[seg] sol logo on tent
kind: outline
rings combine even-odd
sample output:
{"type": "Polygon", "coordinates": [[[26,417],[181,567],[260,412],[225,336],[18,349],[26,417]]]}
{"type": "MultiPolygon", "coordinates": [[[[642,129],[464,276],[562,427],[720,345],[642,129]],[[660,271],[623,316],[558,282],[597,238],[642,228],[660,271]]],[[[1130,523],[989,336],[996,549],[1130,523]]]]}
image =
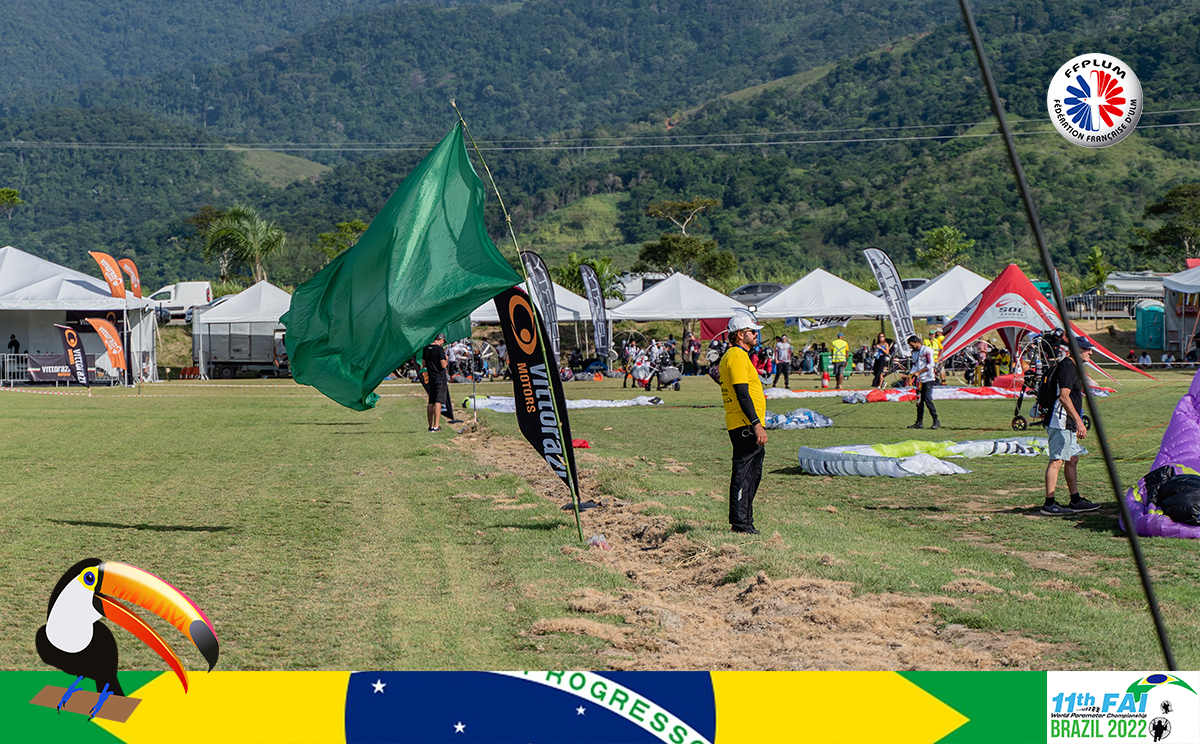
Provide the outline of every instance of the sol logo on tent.
{"type": "Polygon", "coordinates": [[[537,347],[537,340],[533,325],[533,317],[532,310],[527,301],[522,297],[514,295],[510,300],[508,309],[515,339],[518,345],[525,354],[532,355],[537,347]]]}
{"type": "Polygon", "coordinates": [[[1105,147],[1119,142],[1133,132],[1141,116],[1143,105],[1141,84],[1133,70],[1119,59],[1105,54],[1086,54],[1075,57],[1060,67],[1050,84],[1047,96],[1047,106],[1055,127],[1069,141],[1084,147],[1105,147]]]}

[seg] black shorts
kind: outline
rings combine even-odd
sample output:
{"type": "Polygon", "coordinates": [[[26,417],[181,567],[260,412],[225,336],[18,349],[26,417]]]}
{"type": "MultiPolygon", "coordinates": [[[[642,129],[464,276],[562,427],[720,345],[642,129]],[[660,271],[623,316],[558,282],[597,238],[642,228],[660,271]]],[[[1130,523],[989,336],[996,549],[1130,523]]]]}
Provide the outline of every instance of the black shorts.
{"type": "Polygon", "coordinates": [[[444,378],[440,379],[431,379],[427,386],[428,400],[428,404],[448,404],[450,399],[447,380],[444,378]]]}
{"type": "Polygon", "coordinates": [[[840,375],[843,373],[846,363],[844,362],[832,362],[834,376],[840,375]]]}

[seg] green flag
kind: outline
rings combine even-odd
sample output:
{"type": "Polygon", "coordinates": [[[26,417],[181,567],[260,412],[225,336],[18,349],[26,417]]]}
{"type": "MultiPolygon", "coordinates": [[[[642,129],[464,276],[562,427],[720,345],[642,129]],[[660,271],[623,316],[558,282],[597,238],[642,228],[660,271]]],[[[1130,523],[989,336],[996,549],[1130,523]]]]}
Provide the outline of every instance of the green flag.
{"type": "Polygon", "coordinates": [[[287,327],[286,346],[294,379],[313,386],[338,403],[360,411],[373,407],[378,398],[373,389],[390,373],[428,344],[442,328],[463,318],[496,295],[522,281],[484,231],[484,188],[467,155],[461,122],[422,161],[394,193],[354,247],[338,256],[293,294],[289,311],[280,320],[287,327]]]}

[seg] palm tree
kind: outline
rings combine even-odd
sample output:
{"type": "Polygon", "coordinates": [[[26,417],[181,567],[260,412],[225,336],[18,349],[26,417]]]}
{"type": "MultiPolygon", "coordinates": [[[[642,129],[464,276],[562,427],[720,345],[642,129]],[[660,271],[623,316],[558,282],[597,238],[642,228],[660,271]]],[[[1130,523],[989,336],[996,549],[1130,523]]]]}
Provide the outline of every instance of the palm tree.
{"type": "Polygon", "coordinates": [[[568,255],[566,265],[550,269],[554,281],[565,288],[580,295],[586,295],[586,290],[580,272],[580,266],[584,264],[590,265],[595,271],[605,299],[615,299],[623,301],[625,299],[619,273],[612,268],[612,257],[594,258],[580,258],[577,253],[573,252],[568,255]]]}
{"type": "Polygon", "coordinates": [[[279,226],[262,218],[253,208],[239,203],[210,224],[204,233],[205,239],[202,258],[208,263],[218,261],[222,281],[226,279],[230,268],[235,263],[243,263],[250,267],[254,282],[266,280],[267,276],[263,265],[267,258],[282,248],[286,242],[286,235],[279,226]]]}

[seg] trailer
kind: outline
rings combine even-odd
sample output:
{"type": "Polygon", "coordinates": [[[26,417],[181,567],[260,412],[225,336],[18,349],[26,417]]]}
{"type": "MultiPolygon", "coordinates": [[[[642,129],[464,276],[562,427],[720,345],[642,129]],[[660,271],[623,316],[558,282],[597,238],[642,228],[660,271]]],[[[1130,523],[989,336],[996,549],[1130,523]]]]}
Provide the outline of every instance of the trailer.
{"type": "Polygon", "coordinates": [[[241,371],[268,376],[285,376],[290,374],[284,341],[286,328],[278,321],[290,305],[290,295],[269,283],[262,281],[225,302],[209,309],[197,308],[192,321],[193,360],[205,378],[232,379],[241,371]]]}

